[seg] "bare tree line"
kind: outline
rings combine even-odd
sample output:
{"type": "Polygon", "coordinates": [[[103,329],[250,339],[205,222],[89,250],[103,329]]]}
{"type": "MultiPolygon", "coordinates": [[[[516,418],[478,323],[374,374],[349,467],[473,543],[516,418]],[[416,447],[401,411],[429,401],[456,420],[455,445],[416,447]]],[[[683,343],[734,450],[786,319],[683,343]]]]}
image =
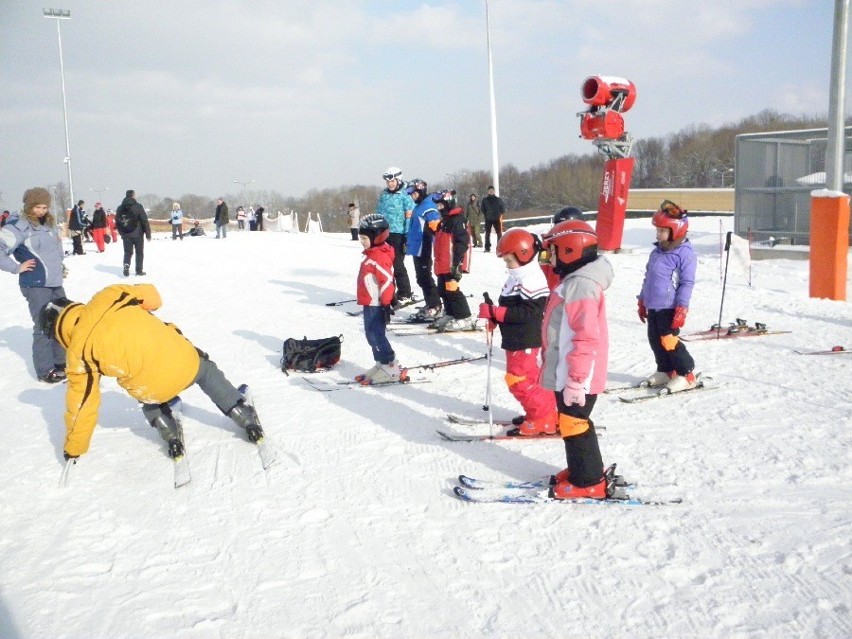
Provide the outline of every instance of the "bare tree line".
{"type": "MultiPolygon", "coordinates": [[[[636,160],[631,188],[715,188],[732,185],[735,137],[739,134],[827,127],[827,116],[793,116],[766,109],[756,115],[716,128],[703,124],[693,125],[665,136],[637,140],[632,151],[636,160]]],[[[511,216],[533,211],[552,211],[570,204],[586,210],[596,209],[604,158],[590,148],[589,153],[564,155],[522,172],[510,163],[500,169],[501,195],[511,216]]],[[[346,186],[311,190],[301,197],[286,196],[274,191],[251,190],[246,192],[246,203],[241,192],[223,195],[232,211],[238,206],[261,205],[273,216],[279,211],[297,211],[303,218],[310,212],[321,217],[324,229],[331,232],[345,231],[348,226],[347,207],[349,202],[356,202],[363,213],[373,211],[382,188],[380,184],[346,186]]],[[[212,197],[187,194],[175,198],[143,193],[136,197],[154,219],[168,219],[173,201],[179,201],[186,217],[211,218],[216,202],[212,197]]],[[[491,171],[460,169],[437,180],[427,175],[417,175],[430,182],[431,189],[454,188],[460,203],[466,202],[471,192],[483,197],[491,179],[491,171]]],[[[63,211],[71,207],[67,184],[60,182],[47,187],[53,192],[56,212],[64,220],[63,211]]],[[[104,205],[114,209],[119,201],[104,205]]]]}

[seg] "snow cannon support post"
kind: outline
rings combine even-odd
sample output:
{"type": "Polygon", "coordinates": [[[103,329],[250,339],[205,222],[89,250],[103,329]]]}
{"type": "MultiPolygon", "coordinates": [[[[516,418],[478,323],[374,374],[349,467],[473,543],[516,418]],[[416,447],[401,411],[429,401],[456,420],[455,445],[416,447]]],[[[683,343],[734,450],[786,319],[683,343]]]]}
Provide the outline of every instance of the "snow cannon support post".
{"type": "Polygon", "coordinates": [[[811,298],[825,298],[833,300],[845,301],[848,266],[850,211],[850,196],[844,193],[827,190],[816,190],[811,193],[810,240],[810,261],[809,293],[811,298]]]}
{"type": "Polygon", "coordinates": [[[584,80],[581,90],[583,101],[590,106],[587,110],[578,114],[581,118],[580,129],[581,137],[590,140],[606,158],[598,203],[596,226],[600,250],[617,251],[621,246],[628,193],[635,159],[629,157],[633,139],[625,130],[623,114],[633,107],[636,97],[636,89],[633,83],[623,78],[608,76],[591,76],[584,80]]]}

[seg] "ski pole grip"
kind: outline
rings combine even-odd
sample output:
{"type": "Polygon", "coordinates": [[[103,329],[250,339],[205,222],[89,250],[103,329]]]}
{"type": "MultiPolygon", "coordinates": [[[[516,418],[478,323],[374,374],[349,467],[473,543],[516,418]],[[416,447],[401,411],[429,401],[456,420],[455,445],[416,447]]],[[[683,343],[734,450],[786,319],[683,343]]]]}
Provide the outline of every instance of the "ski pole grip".
{"type": "Polygon", "coordinates": [[[488,292],[483,292],[483,297],[485,301],[489,306],[493,306],[493,303],[490,297],[488,292]]]}
{"type": "Polygon", "coordinates": [[[730,230],[726,235],[726,240],[724,250],[726,252],[728,252],[730,248],[731,244],[732,233],[730,230]]]}

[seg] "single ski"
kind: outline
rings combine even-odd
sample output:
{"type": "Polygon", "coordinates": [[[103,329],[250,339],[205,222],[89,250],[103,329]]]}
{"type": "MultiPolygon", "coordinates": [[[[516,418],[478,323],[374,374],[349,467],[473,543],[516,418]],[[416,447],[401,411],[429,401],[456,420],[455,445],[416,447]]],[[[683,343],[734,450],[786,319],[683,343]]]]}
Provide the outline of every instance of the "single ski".
{"type": "MultiPolygon", "coordinates": [[[[401,304],[393,309],[394,312],[409,307],[424,300],[417,298],[412,298],[411,300],[405,303],[401,304]]],[[[346,311],[347,314],[354,317],[361,316],[363,313],[363,309],[360,309],[356,311],[346,311]]]]}
{"type": "MultiPolygon", "coordinates": [[[[254,443],[261,462],[262,467],[265,471],[277,460],[277,453],[274,447],[269,440],[268,435],[264,432],[263,436],[254,443]]],[[[243,397],[246,403],[254,407],[253,397],[247,384],[243,384],[238,387],[238,390],[243,397]]]]}
{"type": "Polygon", "coordinates": [[[528,435],[510,434],[506,432],[494,435],[469,435],[452,433],[448,433],[437,429],[437,434],[447,441],[460,442],[493,441],[518,440],[561,439],[559,432],[550,435],[544,434],[528,435]]]}
{"type": "Polygon", "coordinates": [[[831,355],[852,354],[852,350],[847,349],[842,346],[836,346],[831,349],[826,350],[810,351],[804,351],[796,350],[795,353],[803,355],[831,355]]]}
{"type": "Polygon", "coordinates": [[[650,388],[648,385],[646,379],[641,381],[633,384],[606,388],[604,391],[605,394],[616,394],[628,392],[637,390],[650,388]]]}
{"type": "Polygon", "coordinates": [[[306,377],[300,378],[317,391],[324,392],[330,392],[356,388],[373,388],[394,387],[413,384],[422,384],[431,383],[431,380],[418,380],[394,381],[369,384],[363,384],[355,380],[336,382],[320,382],[314,381],[306,377]]]}
{"type": "Polygon", "coordinates": [[[622,498],[595,499],[591,498],[573,499],[557,499],[549,497],[549,489],[524,491],[515,489],[504,489],[482,490],[469,489],[461,486],[457,486],[452,490],[456,496],[464,501],[475,503],[541,504],[546,503],[550,504],[557,503],[569,505],[580,504],[636,506],[652,505],[656,506],[682,504],[682,498],[667,500],[646,499],[629,496],[622,498]]]}
{"type": "Polygon", "coordinates": [[[484,332],[484,328],[478,326],[461,330],[443,331],[426,327],[421,329],[415,326],[404,328],[398,325],[394,326],[392,325],[387,328],[393,335],[402,337],[420,335],[449,335],[465,333],[484,332]]]}
{"type": "Polygon", "coordinates": [[[494,424],[492,425],[504,428],[509,428],[513,426],[518,426],[523,423],[523,419],[517,424],[514,419],[504,420],[494,420],[489,422],[489,419],[477,418],[469,418],[462,416],[451,414],[447,414],[446,419],[450,422],[455,424],[472,426],[473,425],[494,424]]]}
{"type": "Polygon", "coordinates": [[[623,402],[628,403],[636,403],[649,400],[677,396],[687,393],[702,390],[710,390],[716,387],[706,383],[713,378],[701,376],[699,373],[696,377],[696,385],[684,390],[672,393],[665,387],[658,389],[656,387],[647,389],[643,388],[640,390],[649,390],[653,392],[642,394],[629,396],[619,395],[618,399],[623,402]]]}
{"type": "Polygon", "coordinates": [[[430,364],[425,364],[406,367],[401,367],[403,371],[420,370],[432,370],[439,368],[465,363],[468,363],[487,359],[487,355],[481,355],[483,356],[471,357],[462,357],[457,359],[440,361],[430,364]]]}
{"type": "Polygon", "coordinates": [[[750,326],[746,320],[737,318],[735,323],[731,323],[726,329],[718,325],[714,325],[708,330],[681,336],[682,340],[687,342],[717,339],[728,339],[744,337],[783,334],[791,333],[791,331],[786,331],[768,330],[766,324],[755,322],[754,326],[750,326]]]}
{"type": "MultiPolygon", "coordinates": [[[[519,490],[548,489],[555,481],[555,477],[551,474],[527,481],[507,480],[489,480],[474,478],[463,474],[458,476],[458,481],[461,486],[467,489],[476,490],[519,490]]],[[[612,470],[612,478],[616,487],[631,487],[635,484],[627,480],[622,475],[614,475],[614,467],[612,470]]]]}
{"type": "Polygon", "coordinates": [[[183,452],[178,457],[171,457],[174,467],[174,488],[176,489],[188,484],[191,480],[191,475],[189,463],[184,442],[182,416],[182,400],[178,395],[168,403],[171,410],[171,414],[177,424],[180,435],[180,446],[183,452]]]}

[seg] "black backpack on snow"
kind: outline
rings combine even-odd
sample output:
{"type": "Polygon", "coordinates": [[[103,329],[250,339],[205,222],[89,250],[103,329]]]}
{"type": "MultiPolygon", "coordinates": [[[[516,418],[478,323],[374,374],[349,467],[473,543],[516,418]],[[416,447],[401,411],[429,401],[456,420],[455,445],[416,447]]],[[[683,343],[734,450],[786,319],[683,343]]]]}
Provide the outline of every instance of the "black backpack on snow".
{"type": "Polygon", "coordinates": [[[305,337],[301,341],[290,337],[283,342],[283,355],[281,359],[281,369],[288,376],[288,369],[303,372],[315,372],[332,368],[341,359],[342,335],[323,339],[309,340],[305,337]]]}

